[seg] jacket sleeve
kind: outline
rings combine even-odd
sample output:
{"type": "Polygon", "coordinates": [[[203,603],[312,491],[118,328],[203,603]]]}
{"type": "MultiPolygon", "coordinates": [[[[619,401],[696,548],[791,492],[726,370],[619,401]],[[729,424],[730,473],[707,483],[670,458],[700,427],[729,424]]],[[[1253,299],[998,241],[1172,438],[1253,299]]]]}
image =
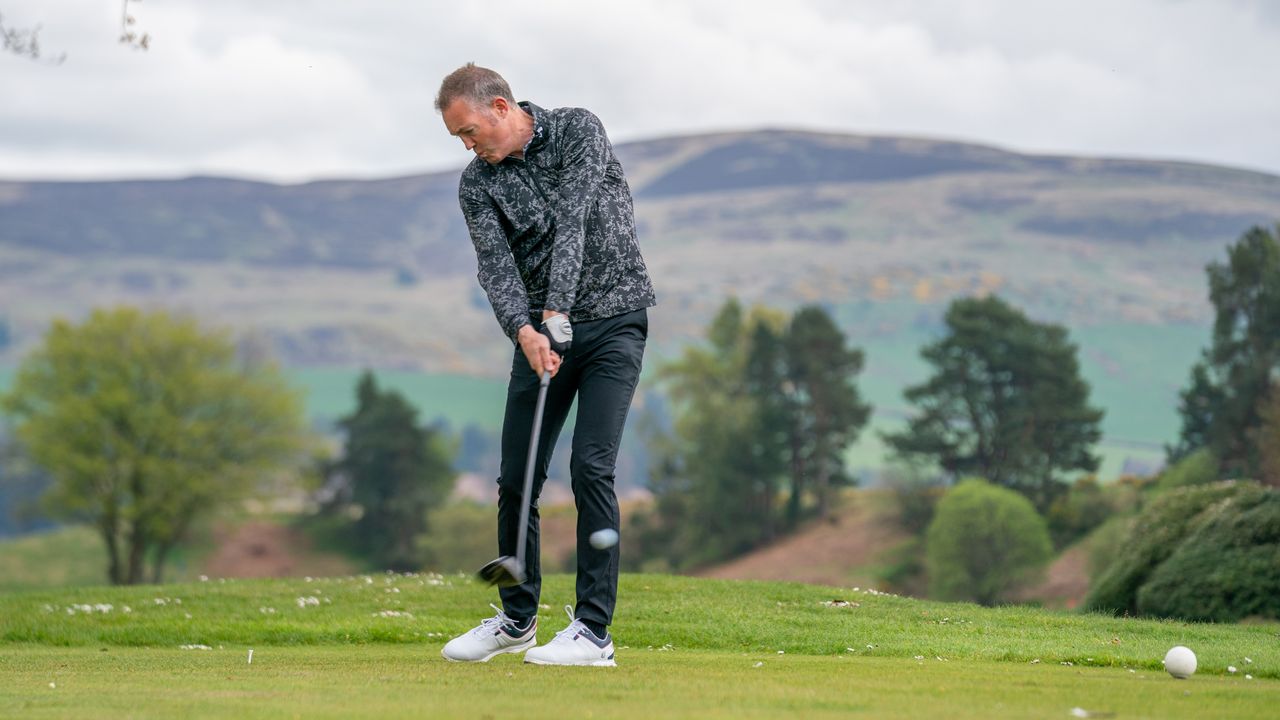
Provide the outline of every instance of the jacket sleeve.
{"type": "Polygon", "coordinates": [[[610,151],[607,137],[601,121],[589,111],[579,109],[574,112],[566,127],[561,140],[561,168],[559,200],[555,212],[556,233],[553,246],[546,308],[568,313],[573,306],[581,273],[585,238],[585,222],[588,214],[597,202],[605,176],[610,151]]]}
{"type": "Polygon", "coordinates": [[[477,256],[479,283],[486,293],[500,326],[514,344],[519,327],[530,323],[530,312],[526,288],[519,274],[496,209],[487,194],[469,185],[464,177],[459,189],[459,200],[477,256]]]}

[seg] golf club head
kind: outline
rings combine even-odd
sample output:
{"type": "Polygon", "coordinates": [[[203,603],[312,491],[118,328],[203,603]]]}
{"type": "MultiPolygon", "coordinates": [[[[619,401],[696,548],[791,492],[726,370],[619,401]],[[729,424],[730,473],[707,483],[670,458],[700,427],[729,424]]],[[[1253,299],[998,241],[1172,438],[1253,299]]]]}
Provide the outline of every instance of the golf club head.
{"type": "Polygon", "coordinates": [[[524,565],[517,558],[510,556],[501,556],[487,564],[477,572],[478,578],[491,585],[495,585],[499,587],[510,587],[522,584],[526,578],[524,565]]]}

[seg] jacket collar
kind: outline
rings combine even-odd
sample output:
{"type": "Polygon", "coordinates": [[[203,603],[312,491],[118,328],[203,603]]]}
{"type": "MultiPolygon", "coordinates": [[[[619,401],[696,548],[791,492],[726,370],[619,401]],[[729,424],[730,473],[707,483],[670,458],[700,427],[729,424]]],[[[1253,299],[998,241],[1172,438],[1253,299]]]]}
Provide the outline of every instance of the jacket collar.
{"type": "Polygon", "coordinates": [[[523,149],[524,155],[527,159],[531,152],[536,152],[546,145],[549,139],[549,133],[546,123],[546,113],[542,108],[529,101],[519,101],[518,105],[532,116],[534,124],[532,136],[523,149]]]}

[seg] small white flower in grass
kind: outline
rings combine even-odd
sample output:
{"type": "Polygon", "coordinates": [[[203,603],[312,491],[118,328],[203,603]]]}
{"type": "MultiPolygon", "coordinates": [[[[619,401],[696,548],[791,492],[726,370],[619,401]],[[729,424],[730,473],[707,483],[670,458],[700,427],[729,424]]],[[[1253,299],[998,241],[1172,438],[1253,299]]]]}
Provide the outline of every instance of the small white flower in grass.
{"type": "Polygon", "coordinates": [[[1036,658],[1032,660],[1031,659],[1030,664],[1038,664],[1042,661],[1038,658],[1036,658]]]}
{"type": "Polygon", "coordinates": [[[179,605],[183,603],[181,598],[174,598],[173,601],[174,603],[179,605]]]}
{"type": "Polygon", "coordinates": [[[763,666],[765,664],[761,661],[757,661],[753,666],[755,668],[759,668],[763,666]]]}
{"type": "Polygon", "coordinates": [[[856,652],[856,650],[854,648],[850,647],[846,647],[846,650],[849,652],[856,652]]]}
{"type": "Polygon", "coordinates": [[[1250,674],[1246,674],[1245,677],[1246,680],[1252,680],[1255,678],[1250,674]]]}
{"type": "Polygon", "coordinates": [[[783,650],[778,650],[777,653],[778,654],[780,655],[785,654],[785,651],[783,650]]]}
{"type": "Polygon", "coordinates": [[[314,596],[309,596],[305,597],[300,597],[296,598],[296,602],[299,608],[305,608],[310,605],[313,606],[317,606],[321,603],[318,598],[314,596]]]}
{"type": "Polygon", "coordinates": [[[1249,657],[1244,657],[1243,659],[1246,664],[1251,664],[1253,663],[1252,659],[1248,658],[1249,657]]]}
{"type": "Polygon", "coordinates": [[[212,647],[202,644],[188,644],[186,645],[181,645],[179,649],[190,650],[211,650],[212,647]]]}
{"type": "Polygon", "coordinates": [[[914,659],[918,661],[922,661],[924,660],[924,656],[920,655],[916,655],[915,657],[914,655],[914,659]]]}
{"type": "Polygon", "coordinates": [[[1069,666],[1074,666],[1074,663],[1070,661],[1062,661],[1059,665],[1071,667],[1069,666]]]}
{"type": "Polygon", "coordinates": [[[277,610],[273,607],[260,607],[258,611],[262,614],[275,614],[277,610]]]}
{"type": "Polygon", "coordinates": [[[184,613],[186,619],[192,619],[192,615],[189,613],[184,613]]]}
{"type": "Polygon", "coordinates": [[[873,644],[867,644],[866,647],[868,649],[875,649],[877,646],[873,644]]]}
{"type": "Polygon", "coordinates": [[[55,689],[57,687],[56,686],[55,682],[51,682],[50,681],[49,686],[51,689],[55,689]]]}
{"type": "Polygon", "coordinates": [[[1136,673],[1136,670],[1132,669],[1128,669],[1128,672],[1131,673],[1136,673]]]}
{"type": "Polygon", "coordinates": [[[1229,665],[1227,669],[1228,672],[1233,674],[1237,672],[1237,668],[1235,666],[1231,666],[1229,665]]]}
{"type": "Polygon", "coordinates": [[[208,582],[210,578],[206,575],[200,575],[198,579],[202,582],[208,582]]]}
{"type": "Polygon", "coordinates": [[[126,605],[122,607],[122,611],[127,614],[133,612],[132,608],[126,605]]]}
{"type": "Polygon", "coordinates": [[[313,578],[309,576],[305,576],[304,580],[307,584],[313,582],[313,578]]]}
{"type": "Polygon", "coordinates": [[[403,617],[412,619],[413,615],[409,612],[392,610],[384,610],[379,612],[371,613],[371,616],[375,617],[394,618],[398,618],[403,617]]]}

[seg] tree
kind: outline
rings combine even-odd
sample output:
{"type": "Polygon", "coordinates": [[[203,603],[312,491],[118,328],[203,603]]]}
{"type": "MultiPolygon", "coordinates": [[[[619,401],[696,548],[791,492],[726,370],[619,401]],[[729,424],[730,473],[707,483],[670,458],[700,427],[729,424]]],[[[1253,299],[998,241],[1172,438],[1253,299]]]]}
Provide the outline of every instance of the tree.
{"type": "Polygon", "coordinates": [[[45,499],[51,511],[64,518],[89,520],[103,537],[108,553],[108,579],[114,584],[135,584],[148,579],[159,583],[169,551],[181,542],[196,519],[243,498],[263,477],[290,466],[303,446],[301,400],[273,366],[238,356],[236,347],[223,333],[202,331],[194,320],[129,308],[95,311],[81,326],[56,320],[39,348],[19,366],[11,392],[2,400],[4,408],[17,417],[16,434],[34,461],[50,473],[55,483],[45,499]]]}
{"type": "Polygon", "coordinates": [[[846,347],[844,335],[825,311],[814,305],[797,310],[791,321],[787,338],[787,375],[794,398],[794,415],[801,443],[793,448],[793,462],[798,471],[792,478],[792,493],[788,520],[793,526],[796,522],[805,472],[813,475],[817,514],[825,518],[829,514],[834,486],[851,482],[844,472],[843,456],[846,449],[853,443],[870,416],[871,407],[862,401],[852,380],[862,369],[864,360],[861,350],[846,347]]]}
{"type": "Polygon", "coordinates": [[[656,497],[657,513],[638,522],[640,543],[678,569],[717,561],[749,550],[775,538],[782,517],[778,500],[787,492],[785,522],[793,527],[806,510],[805,502],[810,496],[821,513],[829,508],[833,488],[847,480],[841,457],[870,414],[851,381],[861,367],[862,353],[845,347],[844,337],[825,313],[817,308],[802,308],[790,320],[780,312],[758,307],[748,313],[733,299],[727,301],[708,328],[708,345],[687,348],[681,358],[660,369],[675,410],[674,433],[651,440],[651,487],[656,497]]]}
{"type": "Polygon", "coordinates": [[[1210,300],[1216,309],[1210,347],[1204,349],[1201,359],[1192,369],[1189,387],[1181,393],[1180,411],[1182,427],[1178,444],[1167,451],[1172,462],[1203,448],[1211,449],[1226,476],[1257,477],[1262,468],[1262,447],[1258,433],[1263,431],[1263,409],[1280,371],[1280,228],[1273,232],[1259,226],[1249,230],[1229,249],[1226,263],[1213,262],[1207,267],[1210,300]]]}
{"type": "Polygon", "coordinates": [[[1255,444],[1259,451],[1260,469],[1259,479],[1265,484],[1280,488],[1280,388],[1273,387],[1260,412],[1262,424],[1254,436],[1255,444]]]}
{"type": "Polygon", "coordinates": [[[907,389],[904,397],[918,408],[905,431],[884,436],[889,445],[906,460],[931,459],[954,477],[974,475],[1023,492],[1044,512],[1065,486],[1056,480],[1058,472],[1071,470],[1096,471],[1100,460],[1089,451],[1101,436],[1100,423],[1104,411],[1088,406],[1089,385],[1079,375],[1076,349],[1061,326],[1037,323],[995,296],[983,299],[961,299],[952,303],[945,316],[947,336],[921,350],[923,358],[936,369],[929,381],[907,389]]]}
{"type": "Polygon", "coordinates": [[[346,435],[343,457],[331,468],[331,474],[340,479],[345,491],[343,500],[358,509],[359,517],[351,527],[354,547],[381,567],[397,571],[417,570],[420,565],[420,537],[427,529],[428,513],[447,499],[455,480],[449,449],[441,432],[418,425],[417,412],[399,392],[379,390],[373,374],[366,370],[356,387],[357,408],[339,422],[346,435]]]}
{"type": "Polygon", "coordinates": [[[660,376],[667,384],[675,412],[674,433],[667,447],[655,449],[660,458],[658,469],[668,474],[664,481],[667,507],[688,520],[683,527],[671,525],[666,518],[658,519],[671,534],[666,553],[676,568],[694,567],[748,551],[773,536],[780,464],[776,454],[776,443],[762,432],[760,412],[752,393],[762,389],[754,386],[776,376],[777,368],[755,367],[752,383],[746,382],[748,328],[773,323],[775,335],[782,321],[774,314],[759,310],[748,320],[737,300],[730,300],[722,307],[708,330],[709,347],[688,347],[681,358],[660,369],[660,376]]]}
{"type": "Polygon", "coordinates": [[[1007,596],[1009,592],[1034,580],[1052,555],[1052,547],[1045,522],[1026,498],[1008,489],[995,486],[980,479],[968,479],[955,486],[942,498],[926,534],[926,554],[931,596],[938,599],[971,601],[991,606],[1007,596]]]}

